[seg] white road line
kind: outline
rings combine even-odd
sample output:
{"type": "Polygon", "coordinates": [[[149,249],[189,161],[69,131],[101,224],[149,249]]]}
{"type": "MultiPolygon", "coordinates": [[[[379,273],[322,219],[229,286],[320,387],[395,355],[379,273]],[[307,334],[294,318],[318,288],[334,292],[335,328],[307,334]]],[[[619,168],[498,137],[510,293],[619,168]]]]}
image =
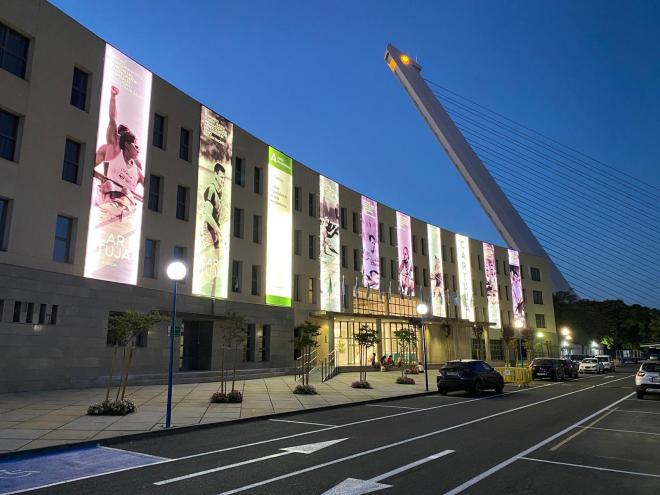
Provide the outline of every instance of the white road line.
{"type": "Polygon", "coordinates": [[[660,478],[660,475],[648,473],[643,473],[639,472],[605,468],[594,466],[585,465],[561,462],[534,458],[522,457],[520,459],[522,460],[545,463],[559,465],[595,470],[602,471],[613,472],[632,475],[647,477],[660,478]]]}
{"type": "Polygon", "coordinates": [[[660,412],[645,411],[637,410],[631,410],[619,409],[617,408],[612,411],[616,412],[633,413],[649,414],[656,415],[660,415],[660,412]]]}
{"type": "Polygon", "coordinates": [[[369,481],[374,482],[379,482],[383,480],[397,475],[408,470],[428,462],[446,456],[456,451],[453,450],[445,450],[440,452],[419,460],[413,462],[395,469],[389,471],[373,478],[369,479],[369,481]]]}
{"type": "Polygon", "coordinates": [[[325,424],[312,422],[297,421],[280,419],[271,419],[268,421],[279,422],[294,423],[298,424],[302,424],[320,426],[331,427],[335,427],[336,425],[325,424]]]}
{"type": "Polygon", "coordinates": [[[394,408],[401,409],[418,410],[425,409],[423,408],[416,407],[400,406],[393,405],[375,404],[365,404],[367,405],[365,406],[372,407],[394,408]]]}
{"type": "Polygon", "coordinates": [[[150,459],[163,460],[169,460],[169,458],[161,457],[134,451],[105,446],[100,446],[99,449],[115,451],[120,452],[124,454],[134,455],[138,457],[142,457],[150,459]]]}
{"type": "MultiPolygon", "coordinates": [[[[585,430],[583,429],[577,431],[571,435],[565,438],[561,441],[549,449],[551,451],[556,451],[564,445],[571,441],[585,432],[585,430]]],[[[589,424],[588,426],[591,427],[598,423],[604,419],[614,411],[611,410],[606,412],[602,415],[589,424]]]]}
{"type": "MultiPolygon", "coordinates": [[[[460,428],[531,407],[596,388],[596,386],[591,386],[521,406],[478,418],[462,423],[409,438],[357,453],[348,456],[305,468],[292,472],[224,492],[218,495],[229,495],[272,483],[342,462],[385,450],[389,450],[395,447],[460,428]]],[[[618,401],[597,412],[597,414],[618,403],[618,401]]],[[[586,418],[578,425],[596,415],[595,414],[586,418]]],[[[520,456],[525,455],[533,450],[533,449],[520,454],[520,456]]],[[[577,426],[573,425],[566,430],[567,431],[577,426]]],[[[558,435],[551,437],[548,441],[554,439],[558,435]]],[[[560,434],[565,433],[563,430],[560,434]]]]}
{"type": "Polygon", "coordinates": [[[607,431],[616,432],[636,434],[639,434],[655,436],[660,436],[660,433],[646,432],[630,430],[616,429],[605,428],[586,426],[581,426],[578,428],[589,429],[607,431]]]}
{"type": "Polygon", "coordinates": [[[627,395],[611,404],[588,416],[576,423],[566,428],[510,458],[496,465],[449,491],[444,495],[455,495],[478,483],[484,479],[515,462],[521,458],[547,444],[555,440],[580,425],[594,418],[620,403],[627,398],[633,395],[635,392],[627,395]]]}

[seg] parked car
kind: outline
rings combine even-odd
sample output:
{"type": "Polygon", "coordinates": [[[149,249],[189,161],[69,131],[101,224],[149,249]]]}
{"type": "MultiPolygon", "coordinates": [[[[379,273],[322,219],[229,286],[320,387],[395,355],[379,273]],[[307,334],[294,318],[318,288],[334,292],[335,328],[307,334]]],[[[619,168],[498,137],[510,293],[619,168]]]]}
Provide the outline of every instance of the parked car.
{"type": "Polygon", "coordinates": [[[579,362],[586,358],[588,356],[581,354],[573,354],[568,357],[571,359],[571,360],[579,362]]]}
{"type": "Polygon", "coordinates": [[[579,377],[579,362],[571,359],[564,358],[560,360],[563,361],[565,370],[565,375],[571,378],[575,378],[575,379],[579,377]]]}
{"type": "Polygon", "coordinates": [[[532,379],[539,379],[550,378],[553,380],[564,380],[567,375],[566,366],[563,359],[551,358],[536,358],[530,363],[529,367],[532,373],[532,379]]]}
{"type": "Polygon", "coordinates": [[[601,363],[602,363],[604,371],[609,372],[614,372],[615,370],[615,366],[610,356],[606,355],[596,355],[595,358],[601,363]]]}
{"type": "Polygon", "coordinates": [[[464,390],[479,396],[484,389],[492,389],[499,393],[503,392],[504,382],[503,377],[493,368],[485,362],[480,360],[457,360],[448,362],[440,369],[437,379],[437,388],[441,395],[446,395],[449,391],[464,390]]]}
{"type": "Polygon", "coordinates": [[[643,399],[645,394],[650,390],[660,390],[660,362],[657,360],[650,360],[642,363],[635,377],[636,383],[636,391],[638,399],[643,399]]]}
{"type": "Polygon", "coordinates": [[[579,373],[594,373],[599,374],[604,372],[603,364],[594,357],[590,358],[586,358],[581,361],[579,368],[579,373]]]}

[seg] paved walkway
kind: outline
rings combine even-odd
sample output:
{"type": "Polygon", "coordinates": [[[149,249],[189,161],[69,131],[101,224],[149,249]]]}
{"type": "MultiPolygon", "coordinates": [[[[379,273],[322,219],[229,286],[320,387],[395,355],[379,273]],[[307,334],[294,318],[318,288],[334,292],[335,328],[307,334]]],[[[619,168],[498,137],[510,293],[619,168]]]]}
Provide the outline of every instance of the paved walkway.
{"type": "MultiPolygon", "coordinates": [[[[167,390],[165,385],[130,387],[126,394],[137,406],[137,412],[126,416],[86,416],[86,410],[90,404],[105,399],[105,388],[0,394],[0,453],[111,437],[161,429],[163,427],[167,390]]],[[[175,385],[173,389],[173,425],[180,426],[219,422],[283,412],[311,409],[324,406],[406,395],[424,391],[424,375],[416,375],[416,385],[395,385],[398,372],[370,372],[367,377],[374,389],[352,389],[349,384],[359,376],[354,372],[346,372],[325,383],[314,383],[319,395],[296,395],[291,392],[296,385],[292,376],[278,377],[237,382],[236,389],[242,391],[244,399],[240,404],[209,404],[210,395],[219,390],[219,382],[175,385]]],[[[435,370],[429,374],[430,387],[434,385],[435,375],[435,370]]]]}

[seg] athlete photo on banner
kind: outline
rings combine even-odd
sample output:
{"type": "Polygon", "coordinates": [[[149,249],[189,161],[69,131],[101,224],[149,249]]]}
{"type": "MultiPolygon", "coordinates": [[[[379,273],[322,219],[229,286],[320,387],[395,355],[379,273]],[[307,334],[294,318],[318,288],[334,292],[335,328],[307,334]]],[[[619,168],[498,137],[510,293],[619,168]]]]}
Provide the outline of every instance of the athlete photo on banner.
{"type": "Polygon", "coordinates": [[[469,238],[459,234],[455,235],[456,244],[459,280],[459,288],[461,312],[462,318],[471,321],[475,321],[474,299],[472,282],[469,238]]]}
{"type": "Polygon", "coordinates": [[[223,298],[227,298],[230,236],[231,187],[232,167],[233,124],[203,105],[201,111],[197,198],[196,225],[194,249],[192,292],[198,295],[223,298]]]}
{"type": "Polygon", "coordinates": [[[412,251],[411,247],[412,243],[411,234],[411,220],[409,216],[396,211],[397,233],[397,247],[399,264],[398,269],[399,291],[402,296],[415,296],[415,284],[413,266],[412,251]]]}
{"type": "Polygon", "coordinates": [[[442,253],[441,232],[440,228],[427,224],[427,236],[429,260],[429,270],[430,270],[432,314],[439,317],[447,317],[445,297],[445,292],[443,270],[442,253]]]}
{"type": "Polygon", "coordinates": [[[92,193],[84,272],[86,277],[136,285],[141,236],[141,226],[145,187],[147,138],[150,112],[152,73],[109,45],[106,45],[92,188],[92,193]]]}
{"type": "Polygon", "coordinates": [[[512,298],[514,325],[518,328],[523,328],[526,324],[526,319],[521,274],[521,269],[520,265],[519,252],[514,250],[509,249],[508,252],[512,298]]]}
{"type": "Polygon", "coordinates": [[[320,292],[321,310],[340,312],[341,308],[340,271],[340,240],[339,217],[339,187],[337,183],[323,176],[320,176],[320,247],[319,253],[321,282],[320,292]]]}
{"type": "Polygon", "coordinates": [[[361,207],[362,213],[361,217],[362,237],[363,263],[362,269],[364,286],[376,290],[380,289],[380,263],[379,250],[378,227],[378,211],[376,202],[362,195],[361,200],[361,207]]]}
{"type": "Polygon", "coordinates": [[[497,280],[497,273],[495,251],[495,245],[483,242],[484,268],[486,283],[486,294],[488,309],[488,321],[493,324],[491,327],[497,329],[501,327],[501,320],[499,300],[499,290],[497,280]]]}

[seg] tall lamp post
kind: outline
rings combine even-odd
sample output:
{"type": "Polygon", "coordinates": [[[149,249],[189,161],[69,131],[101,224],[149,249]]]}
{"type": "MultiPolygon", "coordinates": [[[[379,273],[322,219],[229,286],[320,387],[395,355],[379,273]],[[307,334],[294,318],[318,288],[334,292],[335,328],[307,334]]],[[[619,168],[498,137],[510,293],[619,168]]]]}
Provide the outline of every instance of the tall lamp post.
{"type": "Polygon", "coordinates": [[[523,323],[521,320],[517,320],[514,322],[514,326],[517,330],[518,328],[519,342],[519,354],[520,358],[521,366],[523,366],[522,347],[522,331],[523,323]]]}
{"type": "Polygon", "coordinates": [[[421,316],[422,324],[422,342],[423,360],[423,364],[425,376],[425,390],[429,392],[428,374],[427,359],[427,355],[425,337],[425,319],[429,309],[427,303],[421,302],[416,306],[417,313],[421,316]]]}
{"type": "Polygon", "coordinates": [[[565,354],[568,355],[570,354],[569,350],[570,346],[570,342],[572,339],[571,332],[571,328],[565,326],[561,328],[561,334],[564,338],[563,346],[565,350],[565,354]]]}
{"type": "Polygon", "coordinates": [[[167,267],[166,273],[169,279],[173,281],[173,291],[171,317],[171,324],[169,334],[169,356],[168,379],[168,384],[165,428],[171,428],[171,423],[172,395],[173,379],[174,339],[175,341],[176,314],[177,285],[179,281],[185,278],[187,271],[186,265],[180,261],[172,261],[167,267]]]}

